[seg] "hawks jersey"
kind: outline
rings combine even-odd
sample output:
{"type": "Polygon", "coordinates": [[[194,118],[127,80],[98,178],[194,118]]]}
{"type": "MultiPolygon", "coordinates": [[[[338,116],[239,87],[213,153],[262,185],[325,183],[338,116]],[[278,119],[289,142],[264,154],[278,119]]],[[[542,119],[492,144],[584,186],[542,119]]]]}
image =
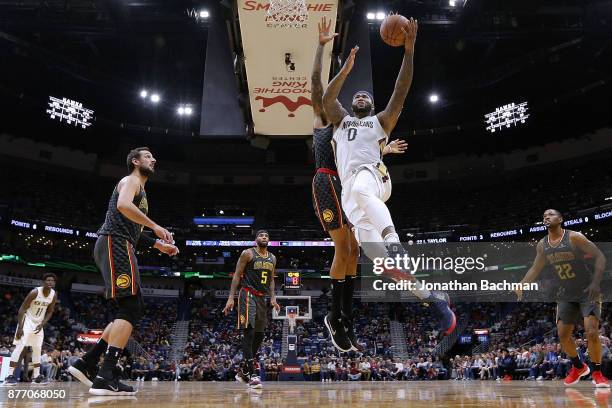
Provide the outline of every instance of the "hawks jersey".
{"type": "Polygon", "coordinates": [[[246,265],[245,271],[240,284],[244,287],[252,289],[259,292],[267,294],[269,286],[270,279],[273,279],[273,275],[275,260],[273,253],[268,252],[267,256],[262,256],[253,248],[250,249],[253,256],[252,260],[246,265]]]}
{"type": "Polygon", "coordinates": [[[382,161],[382,151],[388,140],[388,136],[385,132],[376,115],[362,118],[352,117],[347,115],[342,119],[333,135],[333,143],[339,176],[343,184],[351,177],[353,171],[365,165],[378,163],[382,161]]]}
{"type": "Polygon", "coordinates": [[[314,153],[316,169],[326,168],[336,172],[336,165],[332,146],[333,128],[331,125],[324,128],[315,128],[313,131],[313,153],[314,153]]]}
{"type": "Polygon", "coordinates": [[[43,322],[48,306],[52,303],[55,294],[55,290],[51,289],[48,296],[44,296],[43,291],[43,287],[36,287],[37,295],[35,299],[31,302],[25,314],[26,320],[29,320],[35,327],[43,322]]]}
{"type": "MultiPolygon", "coordinates": [[[[104,235],[119,236],[128,240],[132,245],[136,245],[142,232],[143,226],[128,219],[117,209],[117,204],[119,196],[119,192],[116,186],[110,199],[104,223],[98,231],[98,235],[104,235]]],[[[141,210],[146,215],[148,212],[148,203],[145,191],[141,186],[140,190],[133,200],[133,204],[141,210]]]]}
{"type": "Polygon", "coordinates": [[[576,301],[584,296],[584,289],[590,284],[591,278],[591,273],[584,259],[584,253],[573,247],[570,241],[570,235],[573,231],[567,230],[563,230],[563,235],[559,243],[554,246],[550,244],[548,236],[542,239],[544,254],[547,262],[553,269],[553,274],[558,280],[560,284],[558,294],[559,300],[576,301]]]}

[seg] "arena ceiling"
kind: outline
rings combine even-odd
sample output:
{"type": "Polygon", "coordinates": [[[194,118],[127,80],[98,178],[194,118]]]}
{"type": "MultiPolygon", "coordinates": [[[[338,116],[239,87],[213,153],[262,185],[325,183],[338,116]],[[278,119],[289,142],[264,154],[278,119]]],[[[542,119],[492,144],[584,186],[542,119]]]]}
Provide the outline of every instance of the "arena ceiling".
{"type": "MultiPolygon", "coordinates": [[[[418,18],[421,24],[416,49],[414,82],[395,134],[409,139],[413,158],[425,159],[457,152],[485,153],[524,147],[576,136],[609,124],[612,108],[609,98],[612,67],[612,1],[524,0],[509,1],[458,0],[453,8],[446,0],[397,1],[344,1],[343,13],[366,13],[370,11],[395,11],[418,18]],[[492,135],[484,130],[483,115],[501,104],[529,100],[532,116],[527,126],[492,135]],[[428,102],[431,92],[440,95],[438,104],[428,102]]],[[[147,0],[121,1],[10,1],[0,0],[0,91],[3,115],[0,131],[91,151],[113,154],[115,147],[137,142],[163,146],[178,159],[191,144],[218,144],[223,142],[202,140],[198,135],[207,31],[210,19],[229,19],[228,1],[173,1],[147,0]],[[43,114],[47,95],[71,96],[96,110],[97,123],[85,131],[68,128],[47,120],[43,114]],[[155,107],[143,101],[138,94],[144,88],[158,91],[163,101],[155,107]],[[176,115],[176,107],[182,103],[193,104],[196,115],[189,119],[176,115]],[[198,18],[201,8],[211,11],[208,19],[198,18]],[[118,143],[107,144],[110,137],[118,143]]],[[[390,95],[403,53],[384,45],[377,34],[378,22],[370,23],[374,90],[379,108],[390,95]]],[[[307,155],[305,143],[293,141],[275,141],[269,148],[281,153],[299,148],[302,162],[307,155]]],[[[253,150],[244,140],[245,151],[253,150]]],[[[242,146],[240,139],[231,143],[242,146]]]]}

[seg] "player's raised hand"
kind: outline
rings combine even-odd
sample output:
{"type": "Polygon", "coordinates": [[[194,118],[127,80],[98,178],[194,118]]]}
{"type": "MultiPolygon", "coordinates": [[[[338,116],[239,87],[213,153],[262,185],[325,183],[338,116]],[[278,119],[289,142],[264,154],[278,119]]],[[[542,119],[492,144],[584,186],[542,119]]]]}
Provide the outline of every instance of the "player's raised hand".
{"type": "Polygon", "coordinates": [[[324,15],[318,25],[319,37],[319,44],[324,45],[328,42],[334,39],[338,34],[336,33],[330,34],[330,32],[332,21],[330,18],[329,23],[324,15]]]}
{"type": "Polygon", "coordinates": [[[351,49],[349,56],[346,59],[341,71],[344,75],[348,75],[352,69],[354,65],[355,57],[356,54],[359,49],[359,46],[356,46],[351,49]]]}
{"type": "Polygon", "coordinates": [[[157,241],[154,247],[160,251],[161,252],[170,256],[174,256],[178,254],[179,250],[175,245],[171,244],[161,241],[157,241]]]}
{"type": "Polygon", "coordinates": [[[157,237],[169,244],[174,244],[174,240],[172,234],[166,229],[158,225],[156,225],[153,229],[153,231],[157,237]]]}
{"type": "Polygon", "coordinates": [[[401,29],[404,34],[404,41],[405,51],[410,51],[410,52],[414,51],[414,46],[416,39],[418,28],[418,21],[411,17],[408,21],[408,23],[403,27],[401,29]]]}
{"type": "Polygon", "coordinates": [[[395,139],[387,145],[388,151],[388,153],[401,154],[405,153],[407,149],[408,145],[406,141],[402,139],[395,139]]]}
{"type": "Polygon", "coordinates": [[[233,311],[234,305],[234,299],[232,298],[228,298],[228,299],[225,306],[223,310],[224,315],[227,316],[229,313],[233,311]]]}

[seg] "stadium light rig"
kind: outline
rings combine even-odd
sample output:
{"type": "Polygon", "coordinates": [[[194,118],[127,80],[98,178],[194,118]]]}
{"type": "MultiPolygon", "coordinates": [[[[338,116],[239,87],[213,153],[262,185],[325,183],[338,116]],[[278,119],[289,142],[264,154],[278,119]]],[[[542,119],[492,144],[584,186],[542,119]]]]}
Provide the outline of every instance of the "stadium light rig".
{"type": "Polygon", "coordinates": [[[94,111],[90,109],[84,108],[82,103],[70,99],[64,98],[60,99],[49,95],[48,108],[46,111],[50,119],[54,119],[70,125],[79,126],[84,129],[88,128],[92,124],[91,121],[93,118],[94,111]]]}
{"type": "Polygon", "coordinates": [[[429,102],[432,103],[437,103],[439,101],[439,97],[438,95],[434,93],[429,96],[429,102]]]}
{"type": "Polygon", "coordinates": [[[486,130],[492,133],[498,130],[515,126],[519,123],[525,124],[530,115],[526,112],[529,110],[527,101],[516,104],[514,103],[507,104],[499,107],[494,111],[484,115],[486,127],[486,130]]]}

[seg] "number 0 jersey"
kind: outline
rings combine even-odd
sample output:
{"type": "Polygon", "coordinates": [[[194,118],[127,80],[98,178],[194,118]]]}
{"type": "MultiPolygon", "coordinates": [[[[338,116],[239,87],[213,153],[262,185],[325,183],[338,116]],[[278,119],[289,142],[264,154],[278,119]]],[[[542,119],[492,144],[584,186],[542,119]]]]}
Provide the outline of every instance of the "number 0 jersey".
{"type": "Polygon", "coordinates": [[[269,285],[270,279],[273,279],[273,275],[275,259],[274,255],[268,251],[268,253],[266,257],[261,256],[254,248],[250,248],[253,258],[247,265],[241,281],[241,285],[246,288],[249,288],[261,293],[268,294],[269,290],[269,285]]]}
{"type": "Polygon", "coordinates": [[[552,267],[552,273],[559,282],[559,289],[557,293],[558,300],[563,301],[579,301],[586,297],[584,291],[591,281],[591,273],[584,259],[584,253],[578,249],[573,247],[570,241],[571,230],[563,230],[563,235],[559,243],[554,246],[550,244],[548,235],[542,239],[545,258],[547,263],[552,267]]]}
{"type": "Polygon", "coordinates": [[[352,117],[347,114],[342,120],[335,131],[333,137],[333,143],[335,154],[337,167],[340,179],[343,184],[352,176],[353,171],[365,165],[378,163],[382,161],[382,151],[388,140],[388,136],[385,132],[376,115],[362,118],[352,117]]]}

